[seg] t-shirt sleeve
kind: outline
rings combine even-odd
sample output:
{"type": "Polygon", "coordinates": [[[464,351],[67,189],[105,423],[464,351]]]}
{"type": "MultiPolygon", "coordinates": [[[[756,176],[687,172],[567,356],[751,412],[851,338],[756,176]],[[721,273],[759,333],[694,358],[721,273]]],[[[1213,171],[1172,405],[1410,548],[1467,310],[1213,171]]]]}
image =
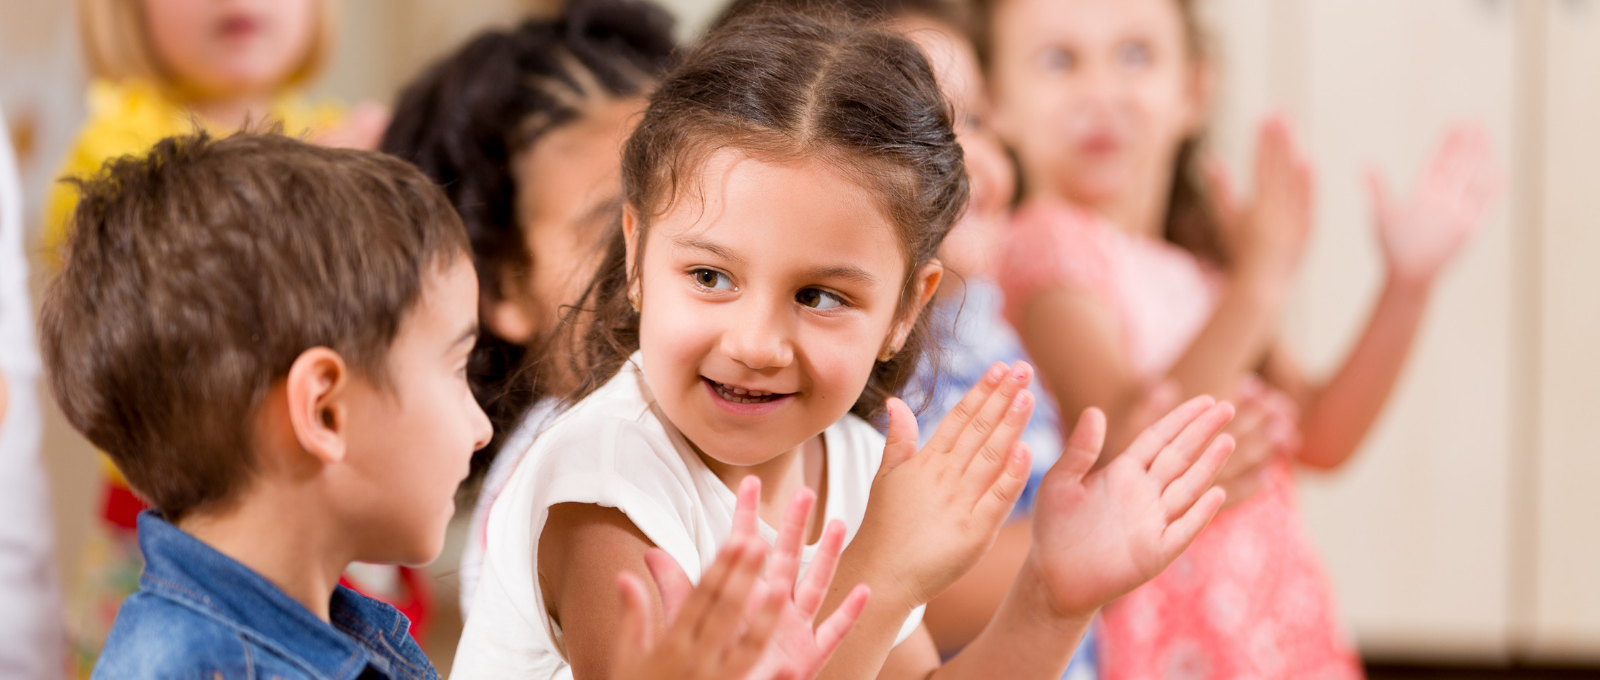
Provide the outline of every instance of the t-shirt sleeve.
{"type": "Polygon", "coordinates": [[[1110,279],[1109,253],[1105,232],[1095,216],[1060,202],[1034,201],[1017,210],[1004,240],[998,279],[1005,296],[1005,317],[1015,324],[1024,305],[1034,296],[1049,289],[1067,287],[1099,295],[1108,292],[1110,279]]]}

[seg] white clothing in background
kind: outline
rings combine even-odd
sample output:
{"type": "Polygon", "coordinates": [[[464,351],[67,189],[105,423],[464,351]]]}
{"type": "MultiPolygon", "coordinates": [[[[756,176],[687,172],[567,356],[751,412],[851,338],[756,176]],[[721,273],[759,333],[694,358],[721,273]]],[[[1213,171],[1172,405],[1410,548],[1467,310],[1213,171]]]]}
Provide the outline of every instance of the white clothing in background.
{"type": "Polygon", "coordinates": [[[40,365],[35,345],[31,303],[28,294],[28,268],[23,246],[23,210],[19,177],[4,119],[0,114],[0,370],[4,373],[10,401],[0,425],[0,613],[0,678],[60,679],[65,666],[62,611],[53,553],[53,526],[47,479],[40,460],[41,418],[38,387],[40,365]]]}
{"type": "MultiPolygon", "coordinates": [[[[730,531],[737,497],[707,466],[654,403],[637,352],[612,380],[556,418],[519,462],[489,513],[487,550],[475,601],[454,660],[452,680],[515,678],[533,680],[572,677],[562,633],[549,619],[536,580],[536,547],[550,507],[560,503],[583,503],[618,508],[656,546],[667,552],[695,582],[714,559],[721,543],[730,531]]],[[[827,492],[825,516],[845,522],[847,541],[853,538],[863,519],[872,483],[881,460],[885,439],[862,419],[849,414],[823,432],[826,455],[827,492]]],[[[896,641],[903,641],[922,623],[922,606],[909,615],[896,641]]],[[[776,532],[763,522],[759,533],[770,544],[776,541],[776,532]]],[[[817,546],[803,549],[802,562],[809,566],[817,546]]]]}

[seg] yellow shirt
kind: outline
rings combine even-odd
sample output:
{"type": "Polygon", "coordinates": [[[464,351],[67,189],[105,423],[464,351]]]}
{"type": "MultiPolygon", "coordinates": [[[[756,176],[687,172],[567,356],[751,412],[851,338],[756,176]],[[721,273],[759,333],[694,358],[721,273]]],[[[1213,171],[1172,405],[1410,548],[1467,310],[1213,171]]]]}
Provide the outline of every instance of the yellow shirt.
{"type": "MultiPolygon", "coordinates": [[[[142,153],[163,138],[193,132],[196,120],[209,131],[220,134],[227,131],[197,117],[182,105],[172,101],[151,84],[140,81],[114,82],[97,79],[90,84],[88,95],[88,119],[62,165],[57,178],[87,177],[99,170],[106,161],[127,155],[142,153]]],[[[282,122],[284,133],[295,136],[324,129],[338,122],[344,111],[338,106],[313,106],[299,96],[285,95],[275,100],[268,114],[272,122],[282,122]]],[[[66,226],[78,199],[77,187],[59,180],[51,188],[46,205],[46,220],[40,241],[52,264],[59,264],[56,251],[66,236],[66,226]]]]}

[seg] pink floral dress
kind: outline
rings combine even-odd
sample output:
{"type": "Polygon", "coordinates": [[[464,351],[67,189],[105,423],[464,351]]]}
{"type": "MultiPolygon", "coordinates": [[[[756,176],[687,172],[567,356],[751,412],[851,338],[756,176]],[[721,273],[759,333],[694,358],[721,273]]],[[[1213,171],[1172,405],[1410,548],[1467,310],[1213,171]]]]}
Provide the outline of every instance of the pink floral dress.
{"type": "MultiPolygon", "coordinates": [[[[1272,464],[1265,487],[1252,498],[1219,514],[1191,547],[1160,576],[1105,609],[1099,659],[1103,680],[1343,679],[1363,677],[1358,658],[1342,633],[1329,581],[1302,526],[1290,461],[1281,459],[1272,464]]],[[[1221,276],[1187,252],[1165,242],[1127,235],[1105,221],[1060,202],[1035,200],[1020,209],[1008,234],[1001,282],[1007,295],[1007,317],[1015,324],[1022,302],[1042,290],[1067,286],[1101,297],[1116,314],[1130,361],[1141,375],[1155,380],[1167,372],[1207,322],[1220,298],[1221,276]]]]}

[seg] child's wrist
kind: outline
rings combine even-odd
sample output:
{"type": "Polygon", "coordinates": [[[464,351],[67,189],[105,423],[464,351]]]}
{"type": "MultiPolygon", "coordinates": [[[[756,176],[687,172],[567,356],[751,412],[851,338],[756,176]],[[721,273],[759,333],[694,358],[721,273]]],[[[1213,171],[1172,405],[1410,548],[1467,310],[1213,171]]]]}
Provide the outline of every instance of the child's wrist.
{"type": "Polygon", "coordinates": [[[917,591],[907,579],[895,577],[895,572],[868,549],[868,542],[854,541],[841,555],[833,581],[833,589],[840,593],[847,593],[858,584],[866,584],[872,592],[868,605],[872,609],[909,612],[924,603],[919,596],[917,591]]]}
{"type": "Polygon", "coordinates": [[[1036,554],[1030,554],[1013,587],[1016,598],[1027,610],[1028,619],[1035,624],[1064,634],[1087,627],[1105,603],[1070,604],[1059,602],[1056,595],[1051,589],[1036,554]]]}

